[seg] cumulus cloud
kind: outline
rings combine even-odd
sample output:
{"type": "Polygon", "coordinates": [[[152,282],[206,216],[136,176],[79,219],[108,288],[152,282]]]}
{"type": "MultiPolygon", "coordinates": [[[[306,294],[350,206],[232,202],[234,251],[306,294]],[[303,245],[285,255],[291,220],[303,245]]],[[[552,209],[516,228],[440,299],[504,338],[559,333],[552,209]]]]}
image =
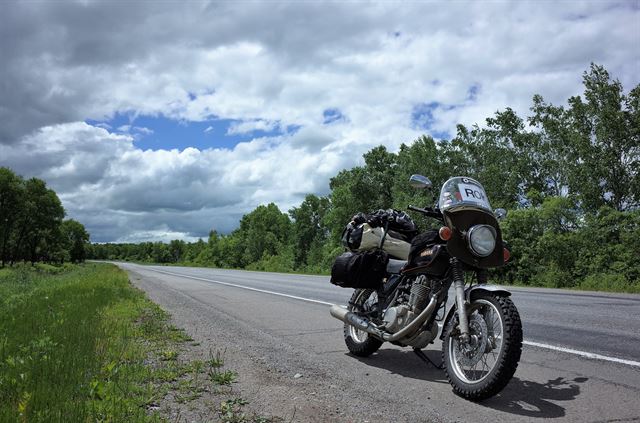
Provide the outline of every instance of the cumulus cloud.
{"type": "Polygon", "coordinates": [[[444,5],[430,3],[250,2],[238,6],[232,2],[128,3],[89,0],[80,2],[7,2],[0,17],[0,81],[0,165],[9,166],[25,176],[41,176],[58,191],[69,214],[86,224],[94,239],[99,241],[204,237],[211,227],[226,232],[236,227],[239,217],[261,203],[275,201],[286,211],[308,192],[327,193],[329,178],[339,170],[357,163],[362,152],[382,143],[392,150],[424,133],[440,137],[454,133],[456,123],[475,124],[508,105],[524,116],[534,93],[542,94],[549,102],[560,103],[581,91],[581,75],[591,62],[602,64],[629,89],[637,84],[640,73],[640,13],[635,3],[607,1],[545,3],[525,2],[455,2],[444,5]],[[185,122],[221,119],[234,121],[227,131],[228,136],[248,135],[251,140],[226,149],[140,150],[134,142],[154,130],[135,125],[135,117],[160,116],[185,122]],[[117,114],[132,116],[129,123],[115,130],[107,124],[88,125],[84,121],[107,121],[117,114]]]}
{"type": "Polygon", "coordinates": [[[132,135],[112,133],[102,128],[81,122],[44,127],[18,144],[0,145],[0,165],[9,165],[21,174],[36,176],[46,180],[59,195],[68,213],[88,225],[95,241],[147,239],[150,234],[166,233],[189,239],[204,236],[212,229],[227,233],[234,228],[243,214],[264,203],[276,201],[285,211],[298,204],[307,192],[326,192],[326,181],[345,164],[338,152],[301,153],[289,136],[257,139],[239,144],[233,149],[141,150],[135,147],[132,135]]]}

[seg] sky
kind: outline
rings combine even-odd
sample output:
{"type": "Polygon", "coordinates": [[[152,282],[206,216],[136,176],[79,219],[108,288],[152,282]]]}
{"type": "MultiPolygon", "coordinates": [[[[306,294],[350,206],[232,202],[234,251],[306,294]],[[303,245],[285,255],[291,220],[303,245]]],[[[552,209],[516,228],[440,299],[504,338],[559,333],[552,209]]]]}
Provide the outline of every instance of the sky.
{"type": "Polygon", "coordinates": [[[26,178],[39,177],[57,192],[69,217],[84,223],[94,242],[131,242],[206,238],[211,229],[226,234],[236,228],[242,215],[272,201],[284,212],[300,204],[306,194],[328,195],[330,178],[341,170],[362,164],[362,154],[380,144],[393,151],[425,134],[444,140],[454,137],[456,124],[483,125],[486,118],[509,106],[526,118],[534,93],[554,104],[565,104],[568,97],[582,93],[582,75],[592,62],[602,65],[629,90],[640,83],[640,1],[449,1],[376,2],[352,1],[221,1],[2,1],[0,12],[0,163],[26,178]]]}

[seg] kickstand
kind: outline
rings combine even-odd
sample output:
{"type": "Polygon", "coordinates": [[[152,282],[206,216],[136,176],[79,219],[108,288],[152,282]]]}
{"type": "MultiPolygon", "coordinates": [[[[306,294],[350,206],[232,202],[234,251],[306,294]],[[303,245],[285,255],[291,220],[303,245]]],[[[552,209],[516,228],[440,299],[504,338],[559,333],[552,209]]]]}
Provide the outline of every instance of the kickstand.
{"type": "Polygon", "coordinates": [[[444,369],[443,363],[439,365],[437,365],[427,356],[423,353],[421,349],[415,348],[413,350],[416,355],[423,361],[428,364],[430,364],[434,367],[440,370],[444,369]]]}

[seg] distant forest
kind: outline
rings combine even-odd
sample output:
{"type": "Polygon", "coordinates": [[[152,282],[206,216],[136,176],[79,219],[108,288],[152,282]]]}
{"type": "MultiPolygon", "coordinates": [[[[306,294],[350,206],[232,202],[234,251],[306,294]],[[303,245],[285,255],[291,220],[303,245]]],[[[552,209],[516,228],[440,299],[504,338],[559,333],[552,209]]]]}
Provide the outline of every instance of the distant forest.
{"type": "MultiPolygon", "coordinates": [[[[584,95],[569,98],[566,107],[547,103],[539,94],[533,97],[529,117],[523,118],[508,108],[487,119],[485,126],[458,126],[456,137],[441,142],[424,135],[408,145],[403,144],[396,154],[381,145],[364,154],[364,164],[338,173],[330,181],[330,194],[324,197],[309,194],[299,206],[283,213],[275,204],[261,205],[241,218],[239,228],[225,236],[212,229],[207,240],[191,243],[175,240],[169,243],[111,244],[93,244],[87,250],[88,257],[99,259],[112,259],[287,272],[327,273],[335,257],[343,251],[340,241],[341,231],[355,213],[391,208],[404,210],[409,205],[433,205],[441,184],[450,177],[461,175],[473,177],[483,183],[493,207],[504,207],[510,212],[502,224],[504,236],[512,247],[512,260],[493,274],[495,282],[541,286],[640,292],[640,104],[640,84],[625,95],[622,85],[601,66],[593,64],[583,75],[584,95]],[[434,183],[433,194],[412,189],[407,182],[413,173],[427,175],[434,183]]],[[[413,215],[420,228],[427,229],[435,223],[420,216],[413,215]]],[[[23,246],[20,251],[23,258],[29,249],[23,246]]]]}

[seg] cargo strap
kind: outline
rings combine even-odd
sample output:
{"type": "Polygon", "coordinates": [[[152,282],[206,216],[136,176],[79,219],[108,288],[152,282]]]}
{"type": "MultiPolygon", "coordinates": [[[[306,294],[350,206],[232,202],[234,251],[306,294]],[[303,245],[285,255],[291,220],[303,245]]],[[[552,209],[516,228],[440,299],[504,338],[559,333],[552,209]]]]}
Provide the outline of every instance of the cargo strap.
{"type": "Polygon", "coordinates": [[[380,241],[379,248],[382,249],[388,232],[389,222],[390,221],[386,221],[384,227],[383,234],[380,241]]]}

